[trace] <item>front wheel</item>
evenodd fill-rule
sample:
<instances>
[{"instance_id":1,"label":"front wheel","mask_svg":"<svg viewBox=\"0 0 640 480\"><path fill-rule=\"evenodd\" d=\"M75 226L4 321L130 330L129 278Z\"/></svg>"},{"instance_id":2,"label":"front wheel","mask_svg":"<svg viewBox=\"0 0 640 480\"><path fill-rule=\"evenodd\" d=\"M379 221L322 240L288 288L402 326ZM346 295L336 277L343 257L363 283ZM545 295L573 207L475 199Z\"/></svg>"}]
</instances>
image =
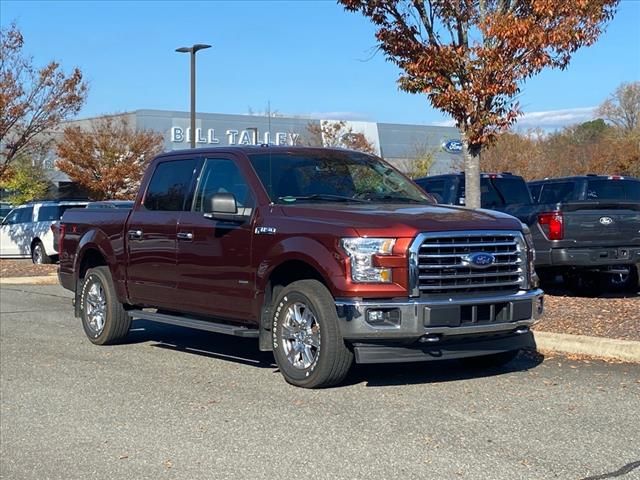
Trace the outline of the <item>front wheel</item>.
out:
<instances>
[{"instance_id":1,"label":"front wheel","mask_svg":"<svg viewBox=\"0 0 640 480\"><path fill-rule=\"evenodd\" d=\"M126 336L130 328L131 320L123 306L118 300L114 289L111 275L108 267L102 266L89 269L86 274L81 291L81 318L84 331L91 342L100 345L105 345L114 343Z\"/></svg>"},{"instance_id":2,"label":"front wheel","mask_svg":"<svg viewBox=\"0 0 640 480\"><path fill-rule=\"evenodd\" d=\"M300 280L292 283L283 289L276 300L273 317L272 336L274 357L282 374L287 382L305 388L316 388L333 386L344 380L353 362L353 354L345 344L339 329L334 299L323 284L315 280Z\"/></svg>"}]
</instances>

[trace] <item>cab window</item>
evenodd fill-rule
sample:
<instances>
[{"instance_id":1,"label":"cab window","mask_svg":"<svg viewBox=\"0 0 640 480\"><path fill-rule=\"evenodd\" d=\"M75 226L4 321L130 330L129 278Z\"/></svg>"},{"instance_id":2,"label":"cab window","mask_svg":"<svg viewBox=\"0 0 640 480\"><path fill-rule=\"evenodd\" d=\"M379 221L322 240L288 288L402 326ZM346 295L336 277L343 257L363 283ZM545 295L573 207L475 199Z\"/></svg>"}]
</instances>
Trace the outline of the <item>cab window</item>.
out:
<instances>
[{"instance_id":1,"label":"cab window","mask_svg":"<svg viewBox=\"0 0 640 480\"><path fill-rule=\"evenodd\" d=\"M230 193L234 195L238 208L252 208L254 205L254 198L246 181L236 164L231 159L207 159L202 169L194 201L193 210L200 212L209 212L213 195L220 193Z\"/></svg>"},{"instance_id":2,"label":"cab window","mask_svg":"<svg viewBox=\"0 0 640 480\"><path fill-rule=\"evenodd\" d=\"M194 172L196 165L196 160L178 160L163 162L158 164L150 182L147 190L143 204L147 210L162 211L181 211L185 209L185 205L193 177Z\"/></svg>"}]
</instances>

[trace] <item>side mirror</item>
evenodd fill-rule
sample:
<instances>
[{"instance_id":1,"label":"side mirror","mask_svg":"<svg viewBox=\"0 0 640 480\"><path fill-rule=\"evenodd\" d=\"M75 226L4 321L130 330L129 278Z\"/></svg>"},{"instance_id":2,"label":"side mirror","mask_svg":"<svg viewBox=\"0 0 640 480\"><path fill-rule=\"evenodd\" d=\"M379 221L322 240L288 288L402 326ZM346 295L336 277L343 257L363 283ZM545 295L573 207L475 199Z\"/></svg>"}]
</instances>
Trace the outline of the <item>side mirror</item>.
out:
<instances>
[{"instance_id":1,"label":"side mirror","mask_svg":"<svg viewBox=\"0 0 640 480\"><path fill-rule=\"evenodd\" d=\"M237 204L236 200L234 195L230 193L216 193L209 198L209 204L207 210L208 213L217 214L227 214L234 215L238 213Z\"/></svg>"},{"instance_id":2,"label":"side mirror","mask_svg":"<svg viewBox=\"0 0 640 480\"><path fill-rule=\"evenodd\" d=\"M205 217L215 220L236 223L244 223L248 217L246 210L244 207L240 213L238 207L234 194L228 193L216 193L206 200L205 206L206 210L204 214Z\"/></svg>"}]
</instances>

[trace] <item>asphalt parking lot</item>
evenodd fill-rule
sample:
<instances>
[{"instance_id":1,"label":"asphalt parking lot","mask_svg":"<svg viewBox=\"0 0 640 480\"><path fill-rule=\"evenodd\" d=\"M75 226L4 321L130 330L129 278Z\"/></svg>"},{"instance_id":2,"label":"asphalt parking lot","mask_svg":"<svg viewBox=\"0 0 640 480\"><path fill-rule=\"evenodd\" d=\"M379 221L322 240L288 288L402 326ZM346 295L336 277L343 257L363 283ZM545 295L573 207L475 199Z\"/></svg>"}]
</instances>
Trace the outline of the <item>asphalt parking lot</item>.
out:
<instances>
[{"instance_id":1,"label":"asphalt parking lot","mask_svg":"<svg viewBox=\"0 0 640 480\"><path fill-rule=\"evenodd\" d=\"M524 355L504 368L470 371L459 363L400 365L356 367L344 386L326 390L306 391L286 384L273 364L271 355L258 352L256 342L135 320L126 344L98 348L85 339L80 323L73 318L69 293L56 286L0 286L0 362L1 370L0 477L10 479L269 479L273 478L382 479L412 478L439 479L640 479L640 366L568 360L562 357L542 359Z\"/></svg>"}]
</instances>

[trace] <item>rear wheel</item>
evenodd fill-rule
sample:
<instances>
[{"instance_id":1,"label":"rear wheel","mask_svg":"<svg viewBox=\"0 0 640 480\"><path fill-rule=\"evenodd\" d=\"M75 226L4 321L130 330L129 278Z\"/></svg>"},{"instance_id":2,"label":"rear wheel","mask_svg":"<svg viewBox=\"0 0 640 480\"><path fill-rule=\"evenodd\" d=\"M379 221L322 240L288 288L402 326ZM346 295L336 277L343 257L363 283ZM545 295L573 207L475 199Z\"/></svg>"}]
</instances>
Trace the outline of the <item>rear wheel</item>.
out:
<instances>
[{"instance_id":1,"label":"rear wheel","mask_svg":"<svg viewBox=\"0 0 640 480\"><path fill-rule=\"evenodd\" d=\"M32 248L31 254L32 262L35 264L51 264L52 260L50 256L48 256L44 247L44 246L40 240L37 240L34 244Z\"/></svg>"},{"instance_id":2,"label":"rear wheel","mask_svg":"<svg viewBox=\"0 0 640 480\"><path fill-rule=\"evenodd\" d=\"M326 387L338 384L346 377L353 362L353 354L345 344L340 333L334 299L324 285L316 280L301 280L290 284L281 291L276 300L273 317L272 339L274 356L282 374L287 382L305 388L315 388Z\"/></svg>"},{"instance_id":3,"label":"rear wheel","mask_svg":"<svg viewBox=\"0 0 640 480\"><path fill-rule=\"evenodd\" d=\"M86 273L81 292L81 317L83 328L87 336L92 343L101 345L112 344L125 337L129 331L131 320L122 304L118 302L108 267L101 266L90 269Z\"/></svg>"}]
</instances>

